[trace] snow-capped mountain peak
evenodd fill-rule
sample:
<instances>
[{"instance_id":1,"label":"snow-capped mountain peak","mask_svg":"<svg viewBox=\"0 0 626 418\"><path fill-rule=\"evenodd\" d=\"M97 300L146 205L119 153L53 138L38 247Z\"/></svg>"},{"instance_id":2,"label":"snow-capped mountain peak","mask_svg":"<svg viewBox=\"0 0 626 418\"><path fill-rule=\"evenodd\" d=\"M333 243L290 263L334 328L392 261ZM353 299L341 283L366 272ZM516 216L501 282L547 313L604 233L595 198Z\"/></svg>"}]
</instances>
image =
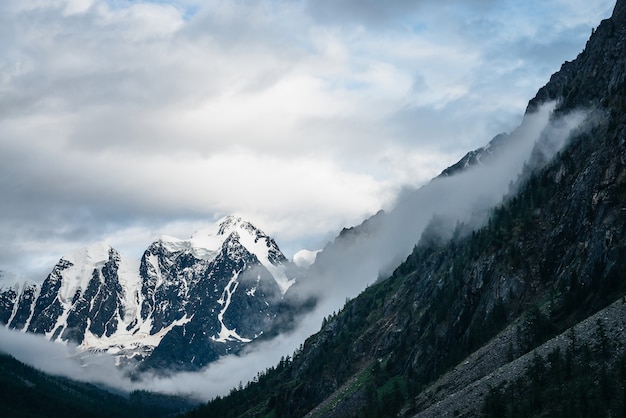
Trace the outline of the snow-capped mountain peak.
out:
<instances>
[{"instance_id":1,"label":"snow-capped mountain peak","mask_svg":"<svg viewBox=\"0 0 626 418\"><path fill-rule=\"evenodd\" d=\"M167 236L161 237L159 241L167 250L173 253L184 251L191 253L196 258L209 261L213 260L229 239L237 242L251 254L255 256L258 260L273 276L283 295L296 280L287 277L284 266L289 262L280 251L274 240L250 222L238 216L231 215L218 220L215 224L197 231L187 241Z\"/></svg>"},{"instance_id":2,"label":"snow-capped mountain peak","mask_svg":"<svg viewBox=\"0 0 626 418\"><path fill-rule=\"evenodd\" d=\"M41 285L25 286L0 286L0 323L13 329L45 335L47 339L76 343L81 350L103 350L117 355L120 360L132 358L144 359L144 363L156 366L184 361L187 368L200 367L262 335L274 320L282 296L294 282L286 273L290 264L272 238L241 217L229 216L185 239L163 236L148 247L139 261L124 256L106 243L99 243L75 251L61 258Z\"/></svg>"},{"instance_id":3,"label":"snow-capped mountain peak","mask_svg":"<svg viewBox=\"0 0 626 418\"><path fill-rule=\"evenodd\" d=\"M161 236L157 242L161 244L170 252L174 253L184 251L190 252L199 259L210 260L214 258L216 254L222 247L225 241L234 233L239 237L249 235L262 236L266 236L264 233L255 227L249 222L239 217L231 215L221 219L212 225L194 232L190 239L181 239L167 235Z\"/></svg>"},{"instance_id":4,"label":"snow-capped mountain peak","mask_svg":"<svg viewBox=\"0 0 626 418\"><path fill-rule=\"evenodd\" d=\"M25 284L30 284L30 281L22 279L17 275L11 272L4 271L0 270L0 293L4 289L11 289L18 290Z\"/></svg>"},{"instance_id":5,"label":"snow-capped mountain peak","mask_svg":"<svg viewBox=\"0 0 626 418\"><path fill-rule=\"evenodd\" d=\"M198 230L192 236L191 241L198 246L203 246L210 249L210 245L219 242L220 246L228 236L235 232L240 235L266 236L267 235L248 221L238 216L230 215L219 220L209 227Z\"/></svg>"},{"instance_id":6,"label":"snow-capped mountain peak","mask_svg":"<svg viewBox=\"0 0 626 418\"><path fill-rule=\"evenodd\" d=\"M58 277L61 281L61 288L59 292L59 296L63 301L70 300L79 289L85 291L92 277L92 273L94 269L101 268L112 256L119 255L111 246L104 242L99 242L77 250L61 258L57 267L63 264L63 275Z\"/></svg>"}]
</instances>

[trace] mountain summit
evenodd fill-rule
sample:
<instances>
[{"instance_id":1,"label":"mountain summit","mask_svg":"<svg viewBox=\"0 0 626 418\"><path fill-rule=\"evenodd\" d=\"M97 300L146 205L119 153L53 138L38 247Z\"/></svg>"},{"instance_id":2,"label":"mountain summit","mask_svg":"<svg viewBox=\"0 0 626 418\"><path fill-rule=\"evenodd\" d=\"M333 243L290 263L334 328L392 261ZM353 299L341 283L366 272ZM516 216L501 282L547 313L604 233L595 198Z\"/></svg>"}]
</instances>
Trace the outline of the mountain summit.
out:
<instances>
[{"instance_id":1,"label":"mountain summit","mask_svg":"<svg viewBox=\"0 0 626 418\"><path fill-rule=\"evenodd\" d=\"M116 355L120 361L143 360L142 367L195 369L256 339L271 325L282 297L295 280L287 276L290 264L273 240L250 222L235 216L227 216L211 227L198 231L188 240L163 237L151 244L139 260L131 260L106 244L98 244L78 250L61 258L41 286L33 284L18 284L0 290L0 321L12 329L44 335L51 340L77 344L80 350L103 350Z\"/></svg>"}]
</instances>

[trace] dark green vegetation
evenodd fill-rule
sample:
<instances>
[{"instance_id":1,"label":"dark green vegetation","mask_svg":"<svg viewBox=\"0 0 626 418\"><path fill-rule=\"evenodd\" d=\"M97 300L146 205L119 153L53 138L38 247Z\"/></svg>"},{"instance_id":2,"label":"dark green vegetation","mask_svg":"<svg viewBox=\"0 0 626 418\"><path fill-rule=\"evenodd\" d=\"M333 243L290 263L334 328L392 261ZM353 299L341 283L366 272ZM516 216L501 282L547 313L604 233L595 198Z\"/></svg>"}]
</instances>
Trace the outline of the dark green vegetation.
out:
<instances>
[{"instance_id":1,"label":"dark green vegetation","mask_svg":"<svg viewBox=\"0 0 626 418\"><path fill-rule=\"evenodd\" d=\"M91 384L81 383L58 377L50 376L22 363L7 355L0 353L0 416L5 417L142 417L157 417L174 416L191 407L191 403L183 399L140 391L132 392L128 398L114 394Z\"/></svg>"},{"instance_id":2,"label":"dark green vegetation","mask_svg":"<svg viewBox=\"0 0 626 418\"><path fill-rule=\"evenodd\" d=\"M626 2L619 0L613 18L603 21L577 59L563 66L529 104L529 111L548 101L557 100L556 116L578 109L592 110L585 126L551 162L538 170L542 155L537 152L520 179L517 191L492 213L488 225L479 230L467 232L467 226L459 225L452 241L443 243L424 238L405 262L390 277L366 289L359 297L347 303L340 312L324 320L321 331L308 339L294 355L262 373L252 383L193 411L188 416L252 417L351 416L410 416L431 407L433 401L417 401L418 395L502 331L507 331L506 356L488 359L489 368L477 379L533 350L626 294L626 101ZM569 350L551 352L547 358L536 357L529 367L521 368L515 380L492 389L487 396L475 400L467 415L508 416L613 416L624 413L624 359L620 347L608 350L597 349L600 333L578 342ZM446 412L463 415L455 408Z\"/></svg>"},{"instance_id":3,"label":"dark green vegetation","mask_svg":"<svg viewBox=\"0 0 626 418\"><path fill-rule=\"evenodd\" d=\"M616 361L611 361L610 351L611 339L600 331L595 342L578 345L572 343L563 351L559 348L552 350L545 358L535 354L525 372L512 382L492 388L484 399L483 415L488 418L506 418L540 416L575 418L591 417L624 416L626 412L626 354L618 355Z\"/></svg>"}]
</instances>

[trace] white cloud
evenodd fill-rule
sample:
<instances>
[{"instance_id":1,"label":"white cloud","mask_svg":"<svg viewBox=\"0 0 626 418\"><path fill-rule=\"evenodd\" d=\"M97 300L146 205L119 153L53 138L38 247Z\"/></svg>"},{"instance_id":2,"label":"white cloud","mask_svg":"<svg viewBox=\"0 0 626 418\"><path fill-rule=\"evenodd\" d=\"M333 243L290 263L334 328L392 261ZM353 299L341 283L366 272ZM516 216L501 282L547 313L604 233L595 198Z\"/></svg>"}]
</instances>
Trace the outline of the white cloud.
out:
<instances>
[{"instance_id":1,"label":"white cloud","mask_svg":"<svg viewBox=\"0 0 626 418\"><path fill-rule=\"evenodd\" d=\"M97 383L128 392L135 390L146 390L190 397L202 401L206 401L218 395L224 395L241 382L247 382L253 379L258 372L278 363L281 357L292 355L306 336L302 334L282 335L270 341L257 344L257 350L241 357L233 356L224 357L199 372L187 372L177 373L167 377L144 374L141 380L130 380L125 369L115 366L115 359L107 354L86 352L77 355L74 347L55 342L51 342L39 335L27 334L0 327L0 352L8 353L17 359L49 374L68 377L79 381Z\"/></svg>"},{"instance_id":2,"label":"white cloud","mask_svg":"<svg viewBox=\"0 0 626 418\"><path fill-rule=\"evenodd\" d=\"M0 269L26 270L62 255L67 249L100 239L121 240L140 228L144 238L178 222L192 227L230 212L246 213L294 253L298 243L320 246L337 231L388 205L402 187L422 184L469 150L485 144L495 134L515 127L527 101L564 59L573 58L600 17L608 15L612 2L550 5L538 2L524 7L512 2L392 2L383 6L369 2L355 10L353 2L214 1L207 3L193 0L144 2L91 0L27 1L0 4L0 191L3 195Z\"/></svg>"},{"instance_id":3,"label":"white cloud","mask_svg":"<svg viewBox=\"0 0 626 418\"><path fill-rule=\"evenodd\" d=\"M81 381L100 383L130 391L131 385L128 379L123 376L123 372L115 366L113 357L106 355L94 355L81 358L75 355L75 347L67 346L61 343L50 342L41 336L13 331L0 326L0 351L10 354L18 360L53 375L69 377Z\"/></svg>"}]
</instances>

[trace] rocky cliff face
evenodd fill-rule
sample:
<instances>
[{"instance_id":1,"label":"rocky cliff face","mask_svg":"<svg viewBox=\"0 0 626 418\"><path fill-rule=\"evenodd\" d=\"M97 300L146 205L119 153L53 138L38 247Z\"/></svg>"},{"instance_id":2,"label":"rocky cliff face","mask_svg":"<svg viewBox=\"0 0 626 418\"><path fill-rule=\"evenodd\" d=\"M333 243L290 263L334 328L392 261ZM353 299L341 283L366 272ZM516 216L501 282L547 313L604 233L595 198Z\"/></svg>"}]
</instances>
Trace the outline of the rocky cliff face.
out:
<instances>
[{"instance_id":1,"label":"rocky cliff face","mask_svg":"<svg viewBox=\"0 0 626 418\"><path fill-rule=\"evenodd\" d=\"M250 223L237 217L227 217L211 228L199 231L189 240L164 237L150 245L140 260L130 260L111 247L101 244L80 250L61 259L41 286L18 283L14 286L0 290L0 322L12 329L44 335L49 339L77 344L80 350L104 350L117 355L120 361L143 360L142 367L195 369L254 340L272 325L283 295L294 281L287 276L290 265L273 240Z\"/></svg>"},{"instance_id":2,"label":"rocky cliff face","mask_svg":"<svg viewBox=\"0 0 626 418\"><path fill-rule=\"evenodd\" d=\"M396 271L347 303L340 313L325 320L320 332L309 338L287 363L269 371L248 389L208 405L204 412L231 410L234 415L256 410L286 416L394 416L401 412L408 416L428 409L450 416L463 411L473 416L481 413L485 393L474 392L473 407L461 408L450 400L445 411L434 408L435 402L453 395L454 381L477 382L496 369L524 356L548 339L563 332L626 294L626 111L626 1L618 1L613 16L601 23L578 58L561 69L529 104L529 113L550 101L556 101L553 118L580 108L590 110L584 125L550 161L541 142L531 155L533 159L519 178L517 192L508 195L492 213L486 226L464 234L455 234L442 241L423 239ZM605 366L625 348L621 339L594 364ZM599 346L592 340L599 333L580 333L581 339L569 344L574 348ZM455 366L456 380L445 380L429 392L428 386ZM511 381L524 376L525 366L507 368ZM480 357L484 370L468 367ZM497 334L501 345L486 345ZM615 398L617 403L626 407L626 399ZM587 350L587 356L594 356L597 351Z\"/></svg>"},{"instance_id":3,"label":"rocky cliff face","mask_svg":"<svg viewBox=\"0 0 626 418\"><path fill-rule=\"evenodd\" d=\"M585 48L574 61L564 63L559 71L552 76L550 80L529 103L528 109L532 110L542 103L551 100L559 100L561 109L565 110L573 107L598 106L615 111L619 110L622 105L614 101L623 98L626 77L626 41L624 37L624 22L626 18L626 4L623 0L619 0L616 4L612 17L603 21L592 34Z\"/></svg>"}]
</instances>

